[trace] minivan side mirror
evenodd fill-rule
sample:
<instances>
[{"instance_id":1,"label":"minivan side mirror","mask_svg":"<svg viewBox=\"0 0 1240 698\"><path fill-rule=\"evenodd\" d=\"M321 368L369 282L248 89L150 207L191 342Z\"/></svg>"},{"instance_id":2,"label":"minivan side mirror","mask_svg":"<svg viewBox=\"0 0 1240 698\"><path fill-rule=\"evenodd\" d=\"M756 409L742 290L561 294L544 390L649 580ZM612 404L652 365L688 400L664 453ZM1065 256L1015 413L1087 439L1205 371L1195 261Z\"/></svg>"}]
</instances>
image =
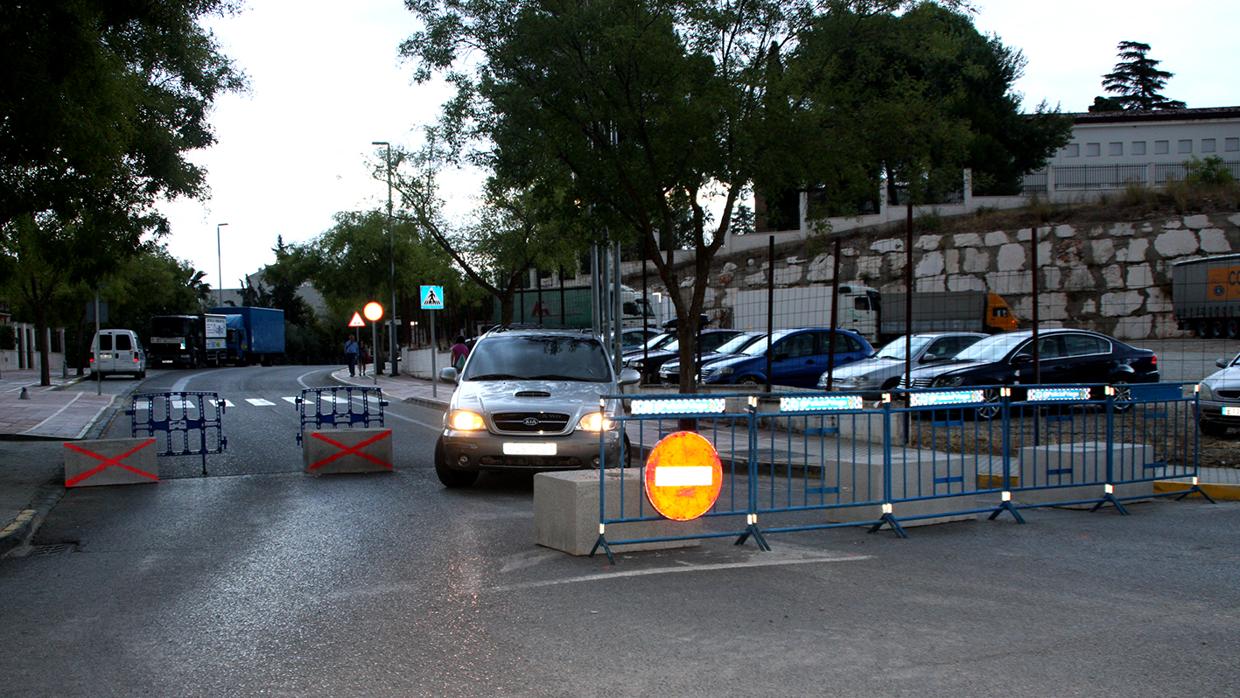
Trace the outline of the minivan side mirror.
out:
<instances>
[{"instance_id":1,"label":"minivan side mirror","mask_svg":"<svg viewBox=\"0 0 1240 698\"><path fill-rule=\"evenodd\" d=\"M1227 368L1229 365L1229 359L1225 358L1220 358L1216 359L1215 366L1222 368Z\"/></svg>"},{"instance_id":2,"label":"minivan side mirror","mask_svg":"<svg viewBox=\"0 0 1240 698\"><path fill-rule=\"evenodd\" d=\"M940 355L935 355L927 354L920 358L920 363L932 363L942 361L946 358Z\"/></svg>"},{"instance_id":3,"label":"minivan side mirror","mask_svg":"<svg viewBox=\"0 0 1240 698\"><path fill-rule=\"evenodd\" d=\"M789 358L789 354L787 352L777 351L773 355L773 360L778 361L785 360Z\"/></svg>"},{"instance_id":4,"label":"minivan side mirror","mask_svg":"<svg viewBox=\"0 0 1240 698\"><path fill-rule=\"evenodd\" d=\"M454 383L458 382L458 376L457 369L453 367L445 367L440 370L439 374L439 378L444 381Z\"/></svg>"}]
</instances>

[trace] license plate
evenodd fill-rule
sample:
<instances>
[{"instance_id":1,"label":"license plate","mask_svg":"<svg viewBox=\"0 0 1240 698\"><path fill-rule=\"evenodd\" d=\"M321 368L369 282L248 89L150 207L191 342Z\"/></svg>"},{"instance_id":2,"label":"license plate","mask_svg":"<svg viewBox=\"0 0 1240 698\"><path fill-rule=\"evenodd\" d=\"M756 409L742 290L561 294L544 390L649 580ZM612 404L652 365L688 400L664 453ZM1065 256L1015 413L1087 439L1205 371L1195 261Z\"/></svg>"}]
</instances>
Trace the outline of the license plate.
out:
<instances>
[{"instance_id":1,"label":"license plate","mask_svg":"<svg viewBox=\"0 0 1240 698\"><path fill-rule=\"evenodd\" d=\"M554 456L557 452L557 445L553 442L505 442L503 445L503 452L506 455L517 456Z\"/></svg>"},{"instance_id":2,"label":"license plate","mask_svg":"<svg viewBox=\"0 0 1240 698\"><path fill-rule=\"evenodd\" d=\"M101 353L100 356L101 359L110 359L112 358L112 354L108 353Z\"/></svg>"},{"instance_id":3,"label":"license plate","mask_svg":"<svg viewBox=\"0 0 1240 698\"><path fill-rule=\"evenodd\" d=\"M1240 407L1222 407L1222 416L1240 417Z\"/></svg>"}]
</instances>

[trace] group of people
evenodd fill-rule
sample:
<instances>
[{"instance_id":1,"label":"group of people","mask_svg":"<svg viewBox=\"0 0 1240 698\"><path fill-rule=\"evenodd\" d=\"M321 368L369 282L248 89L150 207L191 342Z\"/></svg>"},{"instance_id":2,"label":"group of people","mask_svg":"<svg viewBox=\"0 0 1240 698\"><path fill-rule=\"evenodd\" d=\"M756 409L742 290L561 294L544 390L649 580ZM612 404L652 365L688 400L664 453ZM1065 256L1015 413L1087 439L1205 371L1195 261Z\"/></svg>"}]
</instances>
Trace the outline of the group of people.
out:
<instances>
[{"instance_id":1,"label":"group of people","mask_svg":"<svg viewBox=\"0 0 1240 698\"><path fill-rule=\"evenodd\" d=\"M367 367L371 358L368 350L364 344L359 344L355 336L350 336L346 341L344 347L344 352L349 371L351 377L357 375L360 363L360 376L366 376Z\"/></svg>"},{"instance_id":2,"label":"group of people","mask_svg":"<svg viewBox=\"0 0 1240 698\"><path fill-rule=\"evenodd\" d=\"M344 345L344 353L351 377L358 375L359 366L361 376L367 376L367 367L371 359L370 355L364 343L359 344L357 337L350 335ZM451 365L459 371L462 369L470 350L463 335L457 335L450 349Z\"/></svg>"}]
</instances>

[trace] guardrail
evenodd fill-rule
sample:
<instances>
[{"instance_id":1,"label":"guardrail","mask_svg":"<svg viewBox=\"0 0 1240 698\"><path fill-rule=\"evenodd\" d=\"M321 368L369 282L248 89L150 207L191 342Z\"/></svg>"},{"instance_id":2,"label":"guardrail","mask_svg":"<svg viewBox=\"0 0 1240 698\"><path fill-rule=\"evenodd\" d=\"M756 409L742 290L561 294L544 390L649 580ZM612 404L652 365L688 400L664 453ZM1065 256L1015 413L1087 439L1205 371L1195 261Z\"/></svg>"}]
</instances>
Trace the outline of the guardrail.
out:
<instances>
[{"instance_id":1,"label":"guardrail","mask_svg":"<svg viewBox=\"0 0 1240 698\"><path fill-rule=\"evenodd\" d=\"M867 526L872 533L885 527L906 538L905 524L1008 514L1023 525L1021 510L1051 506L1111 506L1126 516L1125 501L1198 493L1209 499L1197 484L1199 450L1195 386L1178 384L993 386L894 392L877 403L866 403L860 395L836 393L749 395L605 396L601 404L627 404L629 409L614 418L641 454L674 431L693 431L709 439L723 465L718 500L705 514L702 528L661 536L623 537L624 524L653 521L663 518L644 497L633 507L608 508L607 487L631 487L623 477L607 478L608 469L641 468L643 459L608 453L601 435L599 538L591 554L602 548L613 561L611 545L734 536L738 545L751 538L765 551L769 534L848 526ZM1164 478L1191 478L1191 490L1154 494L1152 482Z\"/></svg>"}]
</instances>

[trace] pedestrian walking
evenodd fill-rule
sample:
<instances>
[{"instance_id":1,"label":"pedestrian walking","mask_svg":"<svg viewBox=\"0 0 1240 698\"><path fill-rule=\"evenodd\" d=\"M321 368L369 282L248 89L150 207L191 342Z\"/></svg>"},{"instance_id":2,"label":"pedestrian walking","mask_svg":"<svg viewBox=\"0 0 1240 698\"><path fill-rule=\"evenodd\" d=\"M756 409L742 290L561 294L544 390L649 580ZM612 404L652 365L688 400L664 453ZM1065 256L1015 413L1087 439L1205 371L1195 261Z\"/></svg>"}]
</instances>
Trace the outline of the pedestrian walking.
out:
<instances>
[{"instance_id":1,"label":"pedestrian walking","mask_svg":"<svg viewBox=\"0 0 1240 698\"><path fill-rule=\"evenodd\" d=\"M359 346L355 336L349 336L344 345L344 352L349 371L350 378L355 376L359 357Z\"/></svg>"},{"instance_id":2,"label":"pedestrian walking","mask_svg":"<svg viewBox=\"0 0 1240 698\"><path fill-rule=\"evenodd\" d=\"M360 346L360 375L364 377L367 375L367 367L371 359L370 353L366 345L363 342Z\"/></svg>"},{"instance_id":3,"label":"pedestrian walking","mask_svg":"<svg viewBox=\"0 0 1240 698\"><path fill-rule=\"evenodd\" d=\"M465 343L465 339L463 335L457 335L450 349L451 364L458 372L462 370L466 359L469 353L469 348Z\"/></svg>"}]
</instances>

